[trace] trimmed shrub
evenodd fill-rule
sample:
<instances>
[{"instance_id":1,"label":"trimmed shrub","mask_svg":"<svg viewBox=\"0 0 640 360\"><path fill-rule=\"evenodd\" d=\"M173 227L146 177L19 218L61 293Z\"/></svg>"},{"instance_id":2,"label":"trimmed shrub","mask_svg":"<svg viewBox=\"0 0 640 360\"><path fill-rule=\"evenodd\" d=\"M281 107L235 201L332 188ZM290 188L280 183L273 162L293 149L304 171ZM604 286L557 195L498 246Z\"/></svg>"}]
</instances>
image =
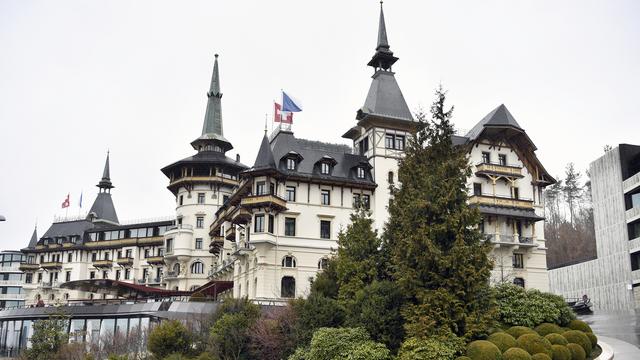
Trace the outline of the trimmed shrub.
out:
<instances>
[{"instance_id":1,"label":"trimmed shrub","mask_svg":"<svg viewBox=\"0 0 640 360\"><path fill-rule=\"evenodd\" d=\"M514 347L509 349L503 354L503 360L531 360L531 355L521 348Z\"/></svg>"},{"instance_id":2,"label":"trimmed shrub","mask_svg":"<svg viewBox=\"0 0 640 360\"><path fill-rule=\"evenodd\" d=\"M577 330L571 330L562 334L569 343L574 343L580 345L584 349L587 356L591 354L592 348L591 342L584 332Z\"/></svg>"},{"instance_id":3,"label":"trimmed shrub","mask_svg":"<svg viewBox=\"0 0 640 360\"><path fill-rule=\"evenodd\" d=\"M586 354L584 350L580 345L573 343L569 343L566 347L571 353L571 359L574 360L585 360L586 358Z\"/></svg>"},{"instance_id":4,"label":"trimmed shrub","mask_svg":"<svg viewBox=\"0 0 640 360\"><path fill-rule=\"evenodd\" d=\"M163 321L150 332L147 345L149 351L156 357L161 359L173 354L181 354L185 355L190 353L191 348L191 338L189 333L185 326L180 321L174 320L166 320L168 321Z\"/></svg>"},{"instance_id":5,"label":"trimmed shrub","mask_svg":"<svg viewBox=\"0 0 640 360\"><path fill-rule=\"evenodd\" d=\"M596 335L595 335L592 333L586 333L585 335L588 337L591 342L592 346L592 351L597 346L598 342Z\"/></svg>"},{"instance_id":6,"label":"trimmed shrub","mask_svg":"<svg viewBox=\"0 0 640 360\"><path fill-rule=\"evenodd\" d=\"M467 346L466 355L473 360L502 360L502 354L500 350L497 346L490 342L485 340L477 340L472 342Z\"/></svg>"},{"instance_id":7,"label":"trimmed shrub","mask_svg":"<svg viewBox=\"0 0 640 360\"><path fill-rule=\"evenodd\" d=\"M534 330L540 335L544 337L545 336L552 333L560 334L563 332L559 325L548 323L544 323L535 327Z\"/></svg>"},{"instance_id":8,"label":"trimmed shrub","mask_svg":"<svg viewBox=\"0 0 640 360\"><path fill-rule=\"evenodd\" d=\"M533 355L540 353L548 355L549 357L552 356L551 344L549 341L537 334L525 334L520 336L517 340L517 346L525 350L530 354Z\"/></svg>"},{"instance_id":9,"label":"trimmed shrub","mask_svg":"<svg viewBox=\"0 0 640 360\"><path fill-rule=\"evenodd\" d=\"M384 344L371 341L367 341L355 347L349 354L346 358L346 360L388 360L391 358L391 354Z\"/></svg>"},{"instance_id":10,"label":"trimmed shrub","mask_svg":"<svg viewBox=\"0 0 640 360\"><path fill-rule=\"evenodd\" d=\"M531 359L534 360L552 360L552 359L549 355L542 353L539 353L532 355Z\"/></svg>"},{"instance_id":11,"label":"trimmed shrub","mask_svg":"<svg viewBox=\"0 0 640 360\"><path fill-rule=\"evenodd\" d=\"M448 360L453 360L458 350L456 347L443 341L432 338L427 339L409 338L402 343L397 359L398 360L441 360L439 359Z\"/></svg>"},{"instance_id":12,"label":"trimmed shrub","mask_svg":"<svg viewBox=\"0 0 640 360\"><path fill-rule=\"evenodd\" d=\"M469 357L465 356L460 356L455 359L456 360L472 360Z\"/></svg>"},{"instance_id":13,"label":"trimmed shrub","mask_svg":"<svg viewBox=\"0 0 640 360\"><path fill-rule=\"evenodd\" d=\"M516 339L518 339L521 335L528 334L535 334L535 331L527 327L521 326L514 326L505 331L507 332L507 333Z\"/></svg>"},{"instance_id":14,"label":"trimmed shrub","mask_svg":"<svg viewBox=\"0 0 640 360\"><path fill-rule=\"evenodd\" d=\"M544 337L553 345L567 345L568 343L567 339L565 338L560 334L558 334L552 333L545 336Z\"/></svg>"},{"instance_id":15,"label":"trimmed shrub","mask_svg":"<svg viewBox=\"0 0 640 360\"><path fill-rule=\"evenodd\" d=\"M498 315L498 321L504 324L534 327L543 323L554 323L564 326L574 319L575 315L566 303L562 297L553 294L543 293L534 289L526 290L518 286L510 284L503 284L494 288L497 303Z\"/></svg>"},{"instance_id":16,"label":"trimmed shrub","mask_svg":"<svg viewBox=\"0 0 640 360\"><path fill-rule=\"evenodd\" d=\"M304 359L311 360L321 360L342 359L359 360L363 359L386 360L390 358L390 351L382 344L373 342L364 328L320 328L314 332L310 345L309 352L305 354Z\"/></svg>"},{"instance_id":17,"label":"trimmed shrub","mask_svg":"<svg viewBox=\"0 0 640 360\"><path fill-rule=\"evenodd\" d=\"M578 330L587 333L591 333L593 332L590 326L585 322L581 320L576 319L571 321L570 321L567 327L573 330Z\"/></svg>"},{"instance_id":18,"label":"trimmed shrub","mask_svg":"<svg viewBox=\"0 0 640 360\"><path fill-rule=\"evenodd\" d=\"M499 332L493 334L489 336L487 340L491 342L497 346L500 350L503 354L507 349L512 348L516 346L516 339L512 336L507 333L503 332Z\"/></svg>"},{"instance_id":19,"label":"trimmed shrub","mask_svg":"<svg viewBox=\"0 0 640 360\"><path fill-rule=\"evenodd\" d=\"M563 345L552 345L552 351L553 353L552 360L572 360L571 353L567 347Z\"/></svg>"}]
</instances>

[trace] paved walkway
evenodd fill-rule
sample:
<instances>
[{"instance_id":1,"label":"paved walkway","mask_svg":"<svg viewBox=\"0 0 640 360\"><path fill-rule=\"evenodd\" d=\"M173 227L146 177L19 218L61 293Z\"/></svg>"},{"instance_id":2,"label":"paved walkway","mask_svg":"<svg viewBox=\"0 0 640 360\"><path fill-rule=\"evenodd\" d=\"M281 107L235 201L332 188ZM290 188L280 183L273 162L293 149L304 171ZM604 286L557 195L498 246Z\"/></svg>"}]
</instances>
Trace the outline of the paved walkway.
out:
<instances>
[{"instance_id":1,"label":"paved walkway","mask_svg":"<svg viewBox=\"0 0 640 360\"><path fill-rule=\"evenodd\" d=\"M614 338L603 336L599 336L599 339L609 345L613 349L614 353L614 360L640 360L640 348L637 347L627 342L619 340Z\"/></svg>"}]
</instances>

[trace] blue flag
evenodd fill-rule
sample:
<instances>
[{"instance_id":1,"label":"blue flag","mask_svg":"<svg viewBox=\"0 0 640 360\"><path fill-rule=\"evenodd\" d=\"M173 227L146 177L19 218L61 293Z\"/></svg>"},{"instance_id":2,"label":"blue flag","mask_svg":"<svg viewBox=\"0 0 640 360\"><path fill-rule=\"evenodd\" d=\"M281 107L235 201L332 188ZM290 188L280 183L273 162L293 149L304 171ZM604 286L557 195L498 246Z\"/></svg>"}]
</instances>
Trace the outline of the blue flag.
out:
<instances>
[{"instance_id":1,"label":"blue flag","mask_svg":"<svg viewBox=\"0 0 640 360\"><path fill-rule=\"evenodd\" d=\"M283 101L282 111L285 112L298 112L302 111L302 106L301 108L300 102L294 99L288 95L283 91L282 93Z\"/></svg>"}]
</instances>

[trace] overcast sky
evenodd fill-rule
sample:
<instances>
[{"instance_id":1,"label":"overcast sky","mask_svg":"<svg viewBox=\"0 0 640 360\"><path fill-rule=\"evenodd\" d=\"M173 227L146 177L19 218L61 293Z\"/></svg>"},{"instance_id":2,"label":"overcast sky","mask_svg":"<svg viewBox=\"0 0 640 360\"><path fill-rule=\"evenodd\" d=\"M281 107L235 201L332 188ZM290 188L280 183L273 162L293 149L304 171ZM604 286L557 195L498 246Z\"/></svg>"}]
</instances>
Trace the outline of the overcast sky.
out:
<instances>
[{"instance_id":1,"label":"overcast sky","mask_svg":"<svg viewBox=\"0 0 640 360\"><path fill-rule=\"evenodd\" d=\"M79 192L84 191L84 211L92 205L108 148L111 152L111 171L115 206L121 220L174 215L174 201L160 168L194 153L189 143L200 135L215 52L219 53L225 137L235 146L227 155L240 154L243 163L252 165L263 133L265 114L272 112L272 101L282 87L303 101L304 111L293 118L296 136L330 142L346 142L340 136L355 123L355 112L364 102L373 69L365 66L375 49L379 6L378 1L44 1L0 0L0 213L8 219L0 224L0 250L26 247L36 221L41 236L56 216L65 214L60 205L68 192L71 196L69 215L77 214ZM567 162L574 162L581 171L602 154L605 144L640 143L640 1L409 1L389 0L384 5L391 48L400 59L393 68L410 109L428 108L439 82L449 91L448 101L456 107L454 119L457 128L468 129L498 105L504 103L538 147L537 155L552 175L561 175Z\"/></svg>"}]
</instances>

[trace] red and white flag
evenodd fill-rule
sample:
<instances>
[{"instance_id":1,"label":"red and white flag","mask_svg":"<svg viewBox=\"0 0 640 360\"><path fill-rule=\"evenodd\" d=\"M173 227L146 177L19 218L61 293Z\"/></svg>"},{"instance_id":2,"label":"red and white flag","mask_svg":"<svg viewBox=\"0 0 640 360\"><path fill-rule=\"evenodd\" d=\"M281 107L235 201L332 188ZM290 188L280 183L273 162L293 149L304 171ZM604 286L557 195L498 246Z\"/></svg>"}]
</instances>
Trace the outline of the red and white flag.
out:
<instances>
[{"instance_id":1,"label":"red and white flag","mask_svg":"<svg viewBox=\"0 0 640 360\"><path fill-rule=\"evenodd\" d=\"M282 106L279 104L274 102L274 122L278 122L291 124L293 119L293 113L291 112L283 112L282 110Z\"/></svg>"},{"instance_id":2,"label":"red and white flag","mask_svg":"<svg viewBox=\"0 0 640 360\"><path fill-rule=\"evenodd\" d=\"M63 202L62 204L62 208L68 208L70 205L70 195L68 194L66 198Z\"/></svg>"}]
</instances>

